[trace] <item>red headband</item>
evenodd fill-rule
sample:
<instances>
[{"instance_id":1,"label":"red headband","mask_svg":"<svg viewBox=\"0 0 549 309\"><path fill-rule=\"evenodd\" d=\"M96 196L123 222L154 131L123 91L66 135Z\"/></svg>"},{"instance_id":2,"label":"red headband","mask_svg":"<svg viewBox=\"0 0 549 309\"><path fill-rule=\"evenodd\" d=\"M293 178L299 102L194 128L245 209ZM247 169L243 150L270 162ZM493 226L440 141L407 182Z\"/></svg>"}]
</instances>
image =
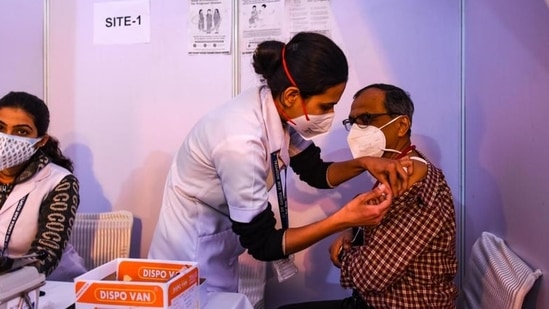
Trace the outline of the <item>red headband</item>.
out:
<instances>
[{"instance_id":1,"label":"red headband","mask_svg":"<svg viewBox=\"0 0 549 309\"><path fill-rule=\"evenodd\" d=\"M292 85L293 86L299 89L299 88L293 79L287 67L285 56L286 45L284 45L282 51L282 63L284 71L286 76L289 80ZM305 116L306 120L309 121L308 113L307 112L304 104L302 104L303 111ZM286 117L290 122L296 124L283 112L285 111L282 111Z\"/></svg>"},{"instance_id":2,"label":"red headband","mask_svg":"<svg viewBox=\"0 0 549 309\"><path fill-rule=\"evenodd\" d=\"M289 80L293 86L297 87L297 85L293 79L287 67L285 56L286 45L284 45L282 51L282 63L284 71L286 76Z\"/></svg>"}]
</instances>

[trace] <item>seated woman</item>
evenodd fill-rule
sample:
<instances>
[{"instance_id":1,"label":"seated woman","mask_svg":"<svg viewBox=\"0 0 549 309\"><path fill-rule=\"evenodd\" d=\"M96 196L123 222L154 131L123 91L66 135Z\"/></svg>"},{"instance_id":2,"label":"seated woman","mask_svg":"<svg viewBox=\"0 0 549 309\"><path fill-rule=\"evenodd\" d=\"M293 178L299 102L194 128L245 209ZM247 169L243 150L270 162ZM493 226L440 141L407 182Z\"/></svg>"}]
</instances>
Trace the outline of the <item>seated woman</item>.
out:
<instances>
[{"instance_id":1,"label":"seated woman","mask_svg":"<svg viewBox=\"0 0 549 309\"><path fill-rule=\"evenodd\" d=\"M79 186L77 178L72 174L73 165L70 159L64 156L58 146L58 141L47 133L49 125L49 110L43 101L36 96L23 92L11 92L0 99L0 255L14 257L30 254L39 254L39 262L35 264L39 272L49 276L57 267L64 252L68 253L63 257L67 263L62 274L57 275L56 280L69 280L85 271L81 259L68 243L79 202Z\"/></svg>"}]
</instances>

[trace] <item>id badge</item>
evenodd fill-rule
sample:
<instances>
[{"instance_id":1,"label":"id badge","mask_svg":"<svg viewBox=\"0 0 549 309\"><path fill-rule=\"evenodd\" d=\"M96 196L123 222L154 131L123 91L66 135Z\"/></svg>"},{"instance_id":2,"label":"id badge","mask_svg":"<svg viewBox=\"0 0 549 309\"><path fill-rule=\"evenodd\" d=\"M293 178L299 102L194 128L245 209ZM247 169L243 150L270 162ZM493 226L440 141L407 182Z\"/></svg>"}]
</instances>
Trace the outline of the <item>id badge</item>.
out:
<instances>
[{"instance_id":1,"label":"id badge","mask_svg":"<svg viewBox=\"0 0 549 309\"><path fill-rule=\"evenodd\" d=\"M298 271L298 270L296 266L293 261L293 255L290 255L288 258L282 259L277 260L273 261L273 267L277 275L278 281L280 283L290 278L295 275Z\"/></svg>"}]
</instances>

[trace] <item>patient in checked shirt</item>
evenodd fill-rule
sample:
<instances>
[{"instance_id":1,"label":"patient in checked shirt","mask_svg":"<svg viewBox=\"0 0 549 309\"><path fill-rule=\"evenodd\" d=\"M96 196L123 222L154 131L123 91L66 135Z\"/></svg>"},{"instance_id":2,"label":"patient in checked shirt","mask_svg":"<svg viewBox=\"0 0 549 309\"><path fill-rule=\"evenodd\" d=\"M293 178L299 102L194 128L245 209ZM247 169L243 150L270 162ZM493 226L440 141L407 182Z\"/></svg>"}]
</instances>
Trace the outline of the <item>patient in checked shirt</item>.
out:
<instances>
[{"instance_id":1,"label":"patient in checked shirt","mask_svg":"<svg viewBox=\"0 0 549 309\"><path fill-rule=\"evenodd\" d=\"M455 213L451 191L441 170L432 164L411 142L411 129L414 106L408 94L396 86L384 84L372 84L355 93L349 116L343 123L349 131L348 142L353 156L382 156L388 158L410 157L413 163L413 170L405 193L393 199L392 205L380 224L344 232L330 247L330 256L333 263L341 269L340 285L353 290L352 296L341 300L317 301L283 306L278 309L380 308L454 308L458 292L454 280L457 270Z\"/></svg>"}]
</instances>

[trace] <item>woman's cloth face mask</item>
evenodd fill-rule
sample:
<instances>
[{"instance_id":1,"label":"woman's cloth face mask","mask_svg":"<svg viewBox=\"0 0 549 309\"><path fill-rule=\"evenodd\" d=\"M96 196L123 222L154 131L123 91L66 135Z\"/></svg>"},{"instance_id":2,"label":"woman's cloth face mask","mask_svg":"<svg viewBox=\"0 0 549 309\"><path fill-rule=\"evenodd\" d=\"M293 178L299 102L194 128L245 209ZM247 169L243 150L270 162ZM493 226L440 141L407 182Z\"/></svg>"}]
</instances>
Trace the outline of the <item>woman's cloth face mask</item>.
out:
<instances>
[{"instance_id":1,"label":"woman's cloth face mask","mask_svg":"<svg viewBox=\"0 0 549 309\"><path fill-rule=\"evenodd\" d=\"M2 170L16 166L25 162L31 158L37 150L35 146L42 138L33 138L23 137L11 135L0 133L0 170Z\"/></svg>"},{"instance_id":2,"label":"woman's cloth face mask","mask_svg":"<svg viewBox=\"0 0 549 309\"><path fill-rule=\"evenodd\" d=\"M357 158L365 156L381 157L385 151L398 152L398 150L386 149L386 139L384 134L381 129L389 125L401 117L400 115L386 124L379 128L370 124L364 128L359 127L356 123L353 124L349 132L347 139L353 158Z\"/></svg>"},{"instance_id":3,"label":"woman's cloth face mask","mask_svg":"<svg viewBox=\"0 0 549 309\"><path fill-rule=\"evenodd\" d=\"M292 119L287 122L305 139L309 140L317 136L327 133L330 129L334 120L335 116L334 112L318 115L303 115ZM309 118L307 121L307 117Z\"/></svg>"}]
</instances>

